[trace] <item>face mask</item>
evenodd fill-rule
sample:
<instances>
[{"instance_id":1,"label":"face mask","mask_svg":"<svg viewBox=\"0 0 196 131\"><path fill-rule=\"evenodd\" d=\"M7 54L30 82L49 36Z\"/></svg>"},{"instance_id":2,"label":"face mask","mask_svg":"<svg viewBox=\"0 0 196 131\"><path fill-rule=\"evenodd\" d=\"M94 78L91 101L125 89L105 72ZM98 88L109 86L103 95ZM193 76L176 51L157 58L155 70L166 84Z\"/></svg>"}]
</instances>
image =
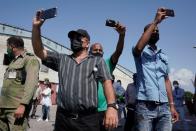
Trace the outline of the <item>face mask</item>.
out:
<instances>
[{"instance_id":1,"label":"face mask","mask_svg":"<svg viewBox=\"0 0 196 131\"><path fill-rule=\"evenodd\" d=\"M180 87L176 84L172 85L176 88Z\"/></svg>"},{"instance_id":2,"label":"face mask","mask_svg":"<svg viewBox=\"0 0 196 131\"><path fill-rule=\"evenodd\" d=\"M159 39L159 34L157 33L153 33L151 36L151 37L149 41L149 45L155 45Z\"/></svg>"},{"instance_id":3,"label":"face mask","mask_svg":"<svg viewBox=\"0 0 196 131\"><path fill-rule=\"evenodd\" d=\"M95 56L103 57L103 54L96 52L98 53L95 53L91 52L92 55Z\"/></svg>"},{"instance_id":4,"label":"face mask","mask_svg":"<svg viewBox=\"0 0 196 131\"><path fill-rule=\"evenodd\" d=\"M82 50L83 50L82 43L82 41L80 40L75 39L71 40L71 48L74 53L78 52Z\"/></svg>"},{"instance_id":5,"label":"face mask","mask_svg":"<svg viewBox=\"0 0 196 131\"><path fill-rule=\"evenodd\" d=\"M9 60L13 60L14 58L15 57L11 48L7 48L7 54L9 58Z\"/></svg>"}]
</instances>

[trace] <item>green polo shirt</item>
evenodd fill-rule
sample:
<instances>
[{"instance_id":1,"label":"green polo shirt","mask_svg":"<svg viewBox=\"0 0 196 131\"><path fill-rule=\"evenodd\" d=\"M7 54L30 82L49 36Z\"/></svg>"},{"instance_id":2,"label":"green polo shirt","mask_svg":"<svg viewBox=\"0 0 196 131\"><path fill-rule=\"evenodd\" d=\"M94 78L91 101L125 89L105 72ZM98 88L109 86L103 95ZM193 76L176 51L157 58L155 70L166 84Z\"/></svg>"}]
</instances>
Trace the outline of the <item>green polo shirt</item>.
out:
<instances>
[{"instance_id":1,"label":"green polo shirt","mask_svg":"<svg viewBox=\"0 0 196 131\"><path fill-rule=\"evenodd\" d=\"M98 112L102 111L106 111L107 109L107 103L104 93L103 86L101 82L98 82ZM116 64L115 65L113 64L112 64L111 60L111 56L110 58L105 60L107 67L109 70L110 74L113 74L114 68L115 70Z\"/></svg>"}]
</instances>

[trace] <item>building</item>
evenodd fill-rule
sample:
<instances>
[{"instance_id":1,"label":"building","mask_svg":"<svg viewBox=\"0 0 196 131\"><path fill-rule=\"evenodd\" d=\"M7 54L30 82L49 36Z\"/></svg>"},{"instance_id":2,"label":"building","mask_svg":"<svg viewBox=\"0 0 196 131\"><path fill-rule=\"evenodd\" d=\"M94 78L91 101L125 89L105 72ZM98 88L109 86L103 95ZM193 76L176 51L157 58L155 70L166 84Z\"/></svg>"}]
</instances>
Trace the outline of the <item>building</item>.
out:
<instances>
[{"instance_id":1,"label":"building","mask_svg":"<svg viewBox=\"0 0 196 131\"><path fill-rule=\"evenodd\" d=\"M7 44L6 42L7 38L14 35L15 36L20 36L23 38L25 46L26 49L32 53L33 53L33 50L31 42L31 31L30 31L17 27L1 23L0 24L0 67L0 89L2 86L3 78L5 70L7 66L3 64L3 62L4 56L7 51ZM58 84L58 73L48 68L41 64L41 67L39 75L39 80L41 84L42 84L45 78L48 78L50 81L52 85L52 90L55 92L52 96L53 104L55 104L56 94L56 88ZM128 84L132 82L132 76L133 72L132 72L120 65L117 65L116 69L114 70L114 74L116 79L120 79L122 82L122 86L126 88ZM42 40L45 48L49 50L62 53L71 54L72 52L71 50L64 46L50 39L43 36L42 35Z\"/></svg>"}]
</instances>

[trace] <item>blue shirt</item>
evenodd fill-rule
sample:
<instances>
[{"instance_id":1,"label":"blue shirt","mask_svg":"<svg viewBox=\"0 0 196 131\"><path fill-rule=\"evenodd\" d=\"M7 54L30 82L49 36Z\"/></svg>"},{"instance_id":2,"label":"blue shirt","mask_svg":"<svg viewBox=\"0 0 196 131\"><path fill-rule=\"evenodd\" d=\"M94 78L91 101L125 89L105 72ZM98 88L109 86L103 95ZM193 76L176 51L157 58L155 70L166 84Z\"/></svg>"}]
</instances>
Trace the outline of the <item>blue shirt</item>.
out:
<instances>
[{"instance_id":1,"label":"blue shirt","mask_svg":"<svg viewBox=\"0 0 196 131\"><path fill-rule=\"evenodd\" d=\"M137 79L136 83L137 91L137 99L140 100L154 101L163 102L168 102L168 100L165 83L165 78L168 77L169 69L168 65L168 61L167 56L163 53L161 49L157 49L155 52L148 44L144 49L140 56L135 56L134 53L134 47L132 52L134 57L137 73Z\"/></svg>"},{"instance_id":2,"label":"blue shirt","mask_svg":"<svg viewBox=\"0 0 196 131\"><path fill-rule=\"evenodd\" d=\"M178 87L179 88L175 88L173 91L173 95L174 101L176 107L180 107L183 106L184 96L185 94L183 89Z\"/></svg>"}]
</instances>

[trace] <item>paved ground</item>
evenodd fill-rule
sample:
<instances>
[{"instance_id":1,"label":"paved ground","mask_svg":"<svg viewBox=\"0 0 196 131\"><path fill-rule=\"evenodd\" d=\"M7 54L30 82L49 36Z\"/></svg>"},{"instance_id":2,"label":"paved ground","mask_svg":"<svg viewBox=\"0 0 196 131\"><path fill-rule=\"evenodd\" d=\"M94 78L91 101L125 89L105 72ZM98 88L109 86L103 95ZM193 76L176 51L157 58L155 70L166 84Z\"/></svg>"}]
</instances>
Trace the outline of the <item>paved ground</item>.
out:
<instances>
[{"instance_id":1,"label":"paved ground","mask_svg":"<svg viewBox=\"0 0 196 131\"><path fill-rule=\"evenodd\" d=\"M38 106L36 116L37 114L37 119L29 119L30 127L28 130L29 131L53 131L54 127L55 118L56 106L52 106L50 114L51 118L52 119L47 122L45 121L40 121L38 122L37 120L41 114L41 106ZM188 116L187 114L186 120L189 126L189 131L196 131L196 117L192 116ZM174 131L183 131L181 122L174 125L175 129L172 130ZM123 131L123 127L120 127L114 130L115 131ZM180 127L181 130L176 130L176 127Z\"/></svg>"}]
</instances>

